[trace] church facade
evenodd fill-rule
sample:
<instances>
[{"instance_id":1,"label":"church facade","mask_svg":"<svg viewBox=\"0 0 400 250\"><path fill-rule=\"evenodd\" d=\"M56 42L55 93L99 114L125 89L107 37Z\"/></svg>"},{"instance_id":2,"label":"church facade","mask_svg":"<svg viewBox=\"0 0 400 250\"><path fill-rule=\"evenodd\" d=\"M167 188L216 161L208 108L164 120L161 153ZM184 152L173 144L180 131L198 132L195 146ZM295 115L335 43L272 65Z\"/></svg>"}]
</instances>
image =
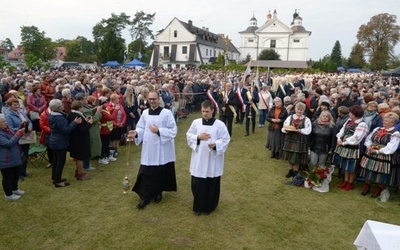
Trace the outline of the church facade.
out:
<instances>
[{"instance_id":1,"label":"church facade","mask_svg":"<svg viewBox=\"0 0 400 250\"><path fill-rule=\"evenodd\" d=\"M227 39L222 35L211 32L208 28L195 26L190 19L187 23L175 18L167 25L166 28L156 35L153 44L154 46L150 62L150 66L156 67L160 66L165 67L180 68L197 67L203 64L210 64L215 61L219 54L231 61L233 60L238 62L239 58L239 50Z\"/></svg>"},{"instance_id":2,"label":"church facade","mask_svg":"<svg viewBox=\"0 0 400 250\"><path fill-rule=\"evenodd\" d=\"M290 26L287 25L277 18L277 13L275 9L273 13L274 14L268 13L266 22L259 27L257 25L257 20L254 16L250 19L249 26L246 30L239 32L240 36L240 61L245 60L250 56L252 60L257 60L259 54L266 49L273 49L280 55L280 59L284 61L307 61L308 45L308 41L311 31L307 31L302 24L302 19L297 11L297 9L293 15L293 20Z\"/></svg>"}]
</instances>

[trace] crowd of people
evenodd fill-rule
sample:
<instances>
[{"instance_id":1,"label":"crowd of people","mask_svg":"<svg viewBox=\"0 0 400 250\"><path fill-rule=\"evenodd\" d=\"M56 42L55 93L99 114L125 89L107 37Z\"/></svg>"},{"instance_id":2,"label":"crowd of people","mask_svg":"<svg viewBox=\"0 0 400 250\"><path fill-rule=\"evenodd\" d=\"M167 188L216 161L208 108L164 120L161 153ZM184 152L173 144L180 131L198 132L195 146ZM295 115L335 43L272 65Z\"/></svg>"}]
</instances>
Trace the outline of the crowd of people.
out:
<instances>
[{"instance_id":1,"label":"crowd of people","mask_svg":"<svg viewBox=\"0 0 400 250\"><path fill-rule=\"evenodd\" d=\"M217 152L216 155L223 154L233 134L233 123L243 124L243 135L248 136L267 125L267 148L271 153L270 157L288 162L287 178L296 176L301 169L317 166L324 166L331 161L342 169L345 177L339 187L345 190L352 190L357 176L365 178L364 196L370 192L370 186L375 183L377 187L373 193L376 198L386 186L397 186L399 181L398 161L400 100L399 93L399 81L395 79L386 79L374 74L285 74L262 73L257 76L254 72L244 76L242 72L228 72L194 69L188 70L184 69L78 68L52 68L48 70L30 70L0 71L1 110L4 115L0 117L1 147L19 149L19 160L5 161L0 166L3 176L3 188L8 200L18 200L23 193L18 187L18 181L30 176L27 170L27 160L30 144L19 139L34 133L40 133L40 143L46 146L49 163L47 167L52 168L52 180L55 187L65 187L70 184L62 177L67 151L76 163L75 177L79 180L91 179L86 172L97 169L90 164L94 158L101 164L107 164L118 159L120 141L130 136L138 144L143 143L140 168L134 190L141 200L137 207L142 209L153 199L157 202L161 201L163 191L176 191L174 165L175 157L173 141L177 132L176 121L189 116L194 111L201 111L204 122L194 122L187 135L189 146L194 150L198 147ZM214 185L217 191L211 198L218 203L220 170L216 171L215 166L224 166L221 162L212 167L213 171L203 173L199 162L191 162L191 169L193 194L195 198L194 213L211 213L217 206L204 208L199 205L204 197L203 191L196 188ZM227 135L210 142L210 138L218 137L211 128L209 132L199 131L205 126L217 127L218 131L222 131L220 124L225 124ZM160 149L160 159L149 155L153 146ZM11 157L11 149L0 153L5 155L1 160ZM201 178L218 178L209 183L201 183ZM155 171L154 166L163 166L162 170ZM196 151L192 160L203 153ZM171 144L168 148L164 145L166 141Z\"/></svg>"}]
</instances>

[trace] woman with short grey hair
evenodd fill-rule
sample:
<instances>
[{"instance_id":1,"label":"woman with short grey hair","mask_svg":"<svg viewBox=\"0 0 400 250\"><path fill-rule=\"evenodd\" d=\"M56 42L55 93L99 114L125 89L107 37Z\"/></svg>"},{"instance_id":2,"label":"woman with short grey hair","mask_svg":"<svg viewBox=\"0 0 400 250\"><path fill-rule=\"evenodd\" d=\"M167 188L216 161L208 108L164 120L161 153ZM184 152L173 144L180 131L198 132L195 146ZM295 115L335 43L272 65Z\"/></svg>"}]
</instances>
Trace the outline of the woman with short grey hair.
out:
<instances>
[{"instance_id":1,"label":"woman with short grey hair","mask_svg":"<svg viewBox=\"0 0 400 250\"><path fill-rule=\"evenodd\" d=\"M62 178L62 174L63 170L66 160L66 153L69 146L69 134L73 131L76 126L82 122L82 118L76 117L72 122L68 122L66 113L64 111L64 107L61 101L57 99L50 100L49 106L52 112L48 115L48 120L51 131L49 142L49 146L53 149L53 157L52 176L53 184L57 187L65 187L70 184L63 179Z\"/></svg>"}]
</instances>

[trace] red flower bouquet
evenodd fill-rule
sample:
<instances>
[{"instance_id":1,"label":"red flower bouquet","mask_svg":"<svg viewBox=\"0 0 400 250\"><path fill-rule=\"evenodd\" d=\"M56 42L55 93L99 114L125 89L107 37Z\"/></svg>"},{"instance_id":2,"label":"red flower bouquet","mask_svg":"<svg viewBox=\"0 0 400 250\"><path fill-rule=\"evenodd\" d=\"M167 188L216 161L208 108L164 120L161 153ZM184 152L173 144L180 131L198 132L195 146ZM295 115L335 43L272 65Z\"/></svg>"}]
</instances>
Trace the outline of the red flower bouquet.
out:
<instances>
[{"instance_id":1,"label":"red flower bouquet","mask_svg":"<svg viewBox=\"0 0 400 250\"><path fill-rule=\"evenodd\" d=\"M310 186L312 185L317 187L321 186L321 182L328 177L328 176L330 172L329 168L324 166L324 167L317 165L312 171L308 172L306 172L307 176L307 180L306 180Z\"/></svg>"}]
</instances>

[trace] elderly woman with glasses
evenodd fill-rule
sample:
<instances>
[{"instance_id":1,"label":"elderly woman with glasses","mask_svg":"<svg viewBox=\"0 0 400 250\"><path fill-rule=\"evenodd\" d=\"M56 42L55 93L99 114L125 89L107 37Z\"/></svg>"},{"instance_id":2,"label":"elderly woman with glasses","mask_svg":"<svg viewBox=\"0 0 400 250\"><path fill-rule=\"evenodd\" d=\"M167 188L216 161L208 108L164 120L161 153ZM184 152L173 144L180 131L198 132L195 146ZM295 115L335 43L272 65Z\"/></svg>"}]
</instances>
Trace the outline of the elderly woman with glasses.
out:
<instances>
[{"instance_id":1,"label":"elderly woman with glasses","mask_svg":"<svg viewBox=\"0 0 400 250\"><path fill-rule=\"evenodd\" d=\"M400 134L394 126L399 121L399 117L396 113L390 112L384 115L383 122L383 127L375 128L367 137L364 144L367 149L360 163L361 169L360 176L365 178L365 187L361 194L364 196L370 192L370 187L372 183L376 183L377 187L371 196L375 198L379 196L385 185L394 186L394 182L397 173L391 168L395 163L396 158L394 155L398 148L400 140Z\"/></svg>"},{"instance_id":2,"label":"elderly woman with glasses","mask_svg":"<svg viewBox=\"0 0 400 250\"><path fill-rule=\"evenodd\" d=\"M5 112L5 116L9 128L14 134L20 129L24 127L26 132L31 132L33 127L32 123L25 113L20 110L19 102L16 98L12 97L5 102L9 107ZM20 144L23 155L23 160L22 164L20 168L20 180L24 180L24 176L25 178L31 175L26 172L27 164L27 156L28 158L30 144L28 143Z\"/></svg>"}]
</instances>

